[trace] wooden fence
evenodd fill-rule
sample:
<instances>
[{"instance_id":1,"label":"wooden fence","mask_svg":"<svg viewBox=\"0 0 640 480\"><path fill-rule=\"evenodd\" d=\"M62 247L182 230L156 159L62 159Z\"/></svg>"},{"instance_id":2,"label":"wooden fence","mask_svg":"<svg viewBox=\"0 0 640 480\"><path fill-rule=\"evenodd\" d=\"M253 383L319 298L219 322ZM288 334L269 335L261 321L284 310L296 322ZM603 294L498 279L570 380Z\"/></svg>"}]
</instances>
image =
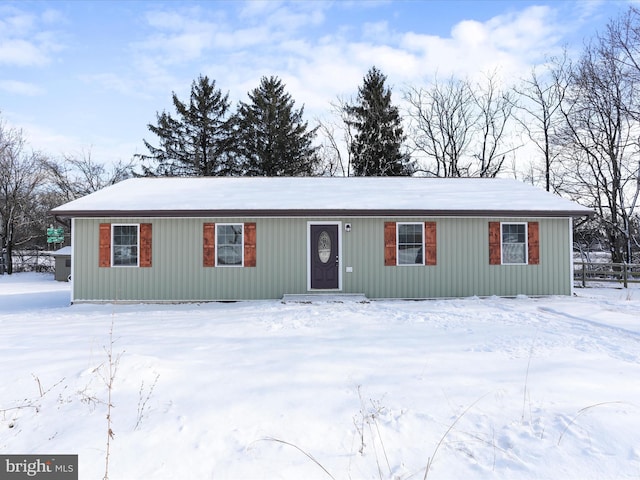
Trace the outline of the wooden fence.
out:
<instances>
[{"instance_id":1,"label":"wooden fence","mask_svg":"<svg viewBox=\"0 0 640 480\"><path fill-rule=\"evenodd\" d=\"M613 263L574 262L574 280L580 282L584 288L588 282L609 282L622 283L624 288L628 288L628 283L640 283L640 264Z\"/></svg>"}]
</instances>

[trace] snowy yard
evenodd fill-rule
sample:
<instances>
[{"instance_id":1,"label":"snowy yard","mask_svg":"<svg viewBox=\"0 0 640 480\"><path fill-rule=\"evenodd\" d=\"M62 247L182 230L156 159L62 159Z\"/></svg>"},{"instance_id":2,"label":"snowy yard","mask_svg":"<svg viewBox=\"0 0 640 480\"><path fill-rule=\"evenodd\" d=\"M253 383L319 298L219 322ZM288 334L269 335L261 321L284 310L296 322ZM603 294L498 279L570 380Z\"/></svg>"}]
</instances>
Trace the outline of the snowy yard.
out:
<instances>
[{"instance_id":1,"label":"snowy yard","mask_svg":"<svg viewBox=\"0 0 640 480\"><path fill-rule=\"evenodd\" d=\"M640 477L640 289L592 288L576 290L577 297L403 301L298 304L273 301L168 305L69 305L69 284L55 282L51 274L19 274L0 278L0 453L79 454L80 479L100 479L105 473L107 390L105 382L109 346L119 361L113 385L110 479L127 479L419 479L435 479L619 479Z\"/></svg>"}]
</instances>

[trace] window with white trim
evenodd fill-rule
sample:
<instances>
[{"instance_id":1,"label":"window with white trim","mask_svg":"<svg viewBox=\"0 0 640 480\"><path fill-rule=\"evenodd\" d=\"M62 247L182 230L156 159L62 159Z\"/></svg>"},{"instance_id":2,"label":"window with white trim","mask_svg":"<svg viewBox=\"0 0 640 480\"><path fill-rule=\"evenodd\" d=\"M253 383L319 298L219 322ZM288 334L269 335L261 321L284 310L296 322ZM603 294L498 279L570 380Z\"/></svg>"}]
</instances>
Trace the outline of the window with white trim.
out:
<instances>
[{"instance_id":1,"label":"window with white trim","mask_svg":"<svg viewBox=\"0 0 640 480\"><path fill-rule=\"evenodd\" d=\"M527 264L527 223L501 223L501 240L502 264Z\"/></svg>"},{"instance_id":2,"label":"window with white trim","mask_svg":"<svg viewBox=\"0 0 640 480\"><path fill-rule=\"evenodd\" d=\"M216 224L216 266L243 266L243 261L244 245L243 224Z\"/></svg>"},{"instance_id":3,"label":"window with white trim","mask_svg":"<svg viewBox=\"0 0 640 480\"><path fill-rule=\"evenodd\" d=\"M397 265L424 265L424 223L397 223Z\"/></svg>"},{"instance_id":4,"label":"window with white trim","mask_svg":"<svg viewBox=\"0 0 640 480\"><path fill-rule=\"evenodd\" d=\"M126 225L112 225L112 266L138 266L139 252L139 224L128 224Z\"/></svg>"}]
</instances>

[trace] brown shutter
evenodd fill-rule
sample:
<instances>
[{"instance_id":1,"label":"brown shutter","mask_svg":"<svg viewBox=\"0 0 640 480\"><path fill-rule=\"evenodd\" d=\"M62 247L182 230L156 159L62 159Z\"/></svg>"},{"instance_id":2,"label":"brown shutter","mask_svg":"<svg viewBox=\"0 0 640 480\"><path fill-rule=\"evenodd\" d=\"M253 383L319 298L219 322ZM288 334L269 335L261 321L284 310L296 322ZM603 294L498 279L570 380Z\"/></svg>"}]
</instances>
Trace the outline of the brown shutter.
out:
<instances>
[{"instance_id":1,"label":"brown shutter","mask_svg":"<svg viewBox=\"0 0 640 480\"><path fill-rule=\"evenodd\" d=\"M528 222L528 263L531 265L537 265L540 263L539 252L539 222Z\"/></svg>"},{"instance_id":2,"label":"brown shutter","mask_svg":"<svg viewBox=\"0 0 640 480\"><path fill-rule=\"evenodd\" d=\"M244 267L256 267L256 223L244 223Z\"/></svg>"},{"instance_id":3,"label":"brown shutter","mask_svg":"<svg viewBox=\"0 0 640 480\"><path fill-rule=\"evenodd\" d=\"M425 222L425 265L437 265L437 231L436 222Z\"/></svg>"},{"instance_id":4,"label":"brown shutter","mask_svg":"<svg viewBox=\"0 0 640 480\"><path fill-rule=\"evenodd\" d=\"M140 225L140 252L139 267L152 267L152 223L144 223Z\"/></svg>"},{"instance_id":5,"label":"brown shutter","mask_svg":"<svg viewBox=\"0 0 640 480\"><path fill-rule=\"evenodd\" d=\"M203 267L215 267L215 223L205 223L203 226Z\"/></svg>"},{"instance_id":6,"label":"brown shutter","mask_svg":"<svg viewBox=\"0 0 640 480\"><path fill-rule=\"evenodd\" d=\"M490 265L501 265L501 233L500 222L489 222L489 261Z\"/></svg>"},{"instance_id":7,"label":"brown shutter","mask_svg":"<svg viewBox=\"0 0 640 480\"><path fill-rule=\"evenodd\" d=\"M384 222L384 266L396 266L396 222Z\"/></svg>"},{"instance_id":8,"label":"brown shutter","mask_svg":"<svg viewBox=\"0 0 640 480\"><path fill-rule=\"evenodd\" d=\"M103 223L99 225L99 267L111 267L111 224L107 223Z\"/></svg>"}]
</instances>

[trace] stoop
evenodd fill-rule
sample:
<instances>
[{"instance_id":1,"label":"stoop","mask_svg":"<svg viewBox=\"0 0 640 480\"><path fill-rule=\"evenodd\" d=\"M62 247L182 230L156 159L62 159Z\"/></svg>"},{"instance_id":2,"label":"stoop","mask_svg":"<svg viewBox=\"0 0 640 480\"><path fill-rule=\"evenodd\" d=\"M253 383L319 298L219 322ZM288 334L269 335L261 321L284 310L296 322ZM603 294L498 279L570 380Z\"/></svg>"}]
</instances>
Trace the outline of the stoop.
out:
<instances>
[{"instance_id":1,"label":"stoop","mask_svg":"<svg viewBox=\"0 0 640 480\"><path fill-rule=\"evenodd\" d=\"M319 293L317 294L285 294L282 298L282 303L370 303L369 299L363 294L347 294L325 293Z\"/></svg>"}]
</instances>

